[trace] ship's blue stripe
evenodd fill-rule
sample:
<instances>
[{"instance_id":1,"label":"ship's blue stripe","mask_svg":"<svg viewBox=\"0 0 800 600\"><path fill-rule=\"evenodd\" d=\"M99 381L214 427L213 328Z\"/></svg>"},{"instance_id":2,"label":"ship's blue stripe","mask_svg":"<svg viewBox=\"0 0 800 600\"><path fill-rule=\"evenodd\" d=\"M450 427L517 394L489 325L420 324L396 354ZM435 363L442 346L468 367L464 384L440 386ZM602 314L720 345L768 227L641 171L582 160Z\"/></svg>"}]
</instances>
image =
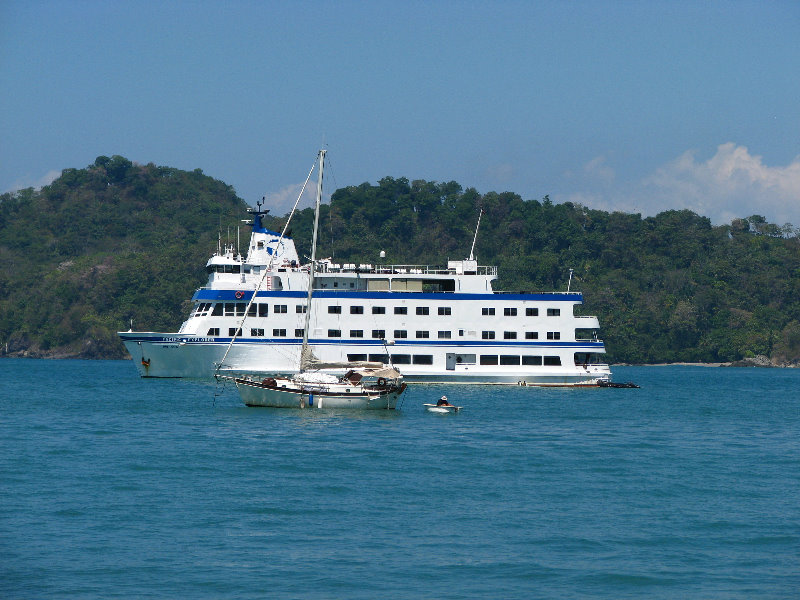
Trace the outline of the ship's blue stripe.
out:
<instances>
[{"instance_id":1,"label":"ship's blue stripe","mask_svg":"<svg viewBox=\"0 0 800 600\"><path fill-rule=\"evenodd\" d=\"M471 300L490 300L497 303L517 300L559 302L583 302L582 293L523 293L519 294L493 293L426 293L404 292L372 292L350 291L314 290L314 298L327 299L408 300L438 300L444 302ZM192 301L249 301L252 296L252 291L237 290L199 289L194 294ZM302 291L259 291L256 297L273 299L290 298L306 298L307 292Z\"/></svg>"}]
</instances>

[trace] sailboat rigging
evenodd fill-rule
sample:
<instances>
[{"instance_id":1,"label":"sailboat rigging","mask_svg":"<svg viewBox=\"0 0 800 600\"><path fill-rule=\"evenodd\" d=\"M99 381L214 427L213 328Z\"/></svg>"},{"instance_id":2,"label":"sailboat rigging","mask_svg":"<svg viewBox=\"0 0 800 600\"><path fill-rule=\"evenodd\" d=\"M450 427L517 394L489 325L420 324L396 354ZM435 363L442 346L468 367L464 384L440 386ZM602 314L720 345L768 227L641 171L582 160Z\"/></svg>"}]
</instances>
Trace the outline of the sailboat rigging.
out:
<instances>
[{"instance_id":1,"label":"sailboat rigging","mask_svg":"<svg viewBox=\"0 0 800 600\"><path fill-rule=\"evenodd\" d=\"M406 386L400 373L392 367L379 363L323 363L314 356L309 340L316 261L316 252L320 206L322 196L324 165L326 150L321 149L316 157L319 167L312 244L311 260L308 271L308 281L302 343L299 362L299 372L292 376L223 375L217 372L217 379L234 381L244 403L249 406L300 408L310 407L330 408L395 409L399 398ZM342 376L334 375L330 370L345 370Z\"/></svg>"}]
</instances>

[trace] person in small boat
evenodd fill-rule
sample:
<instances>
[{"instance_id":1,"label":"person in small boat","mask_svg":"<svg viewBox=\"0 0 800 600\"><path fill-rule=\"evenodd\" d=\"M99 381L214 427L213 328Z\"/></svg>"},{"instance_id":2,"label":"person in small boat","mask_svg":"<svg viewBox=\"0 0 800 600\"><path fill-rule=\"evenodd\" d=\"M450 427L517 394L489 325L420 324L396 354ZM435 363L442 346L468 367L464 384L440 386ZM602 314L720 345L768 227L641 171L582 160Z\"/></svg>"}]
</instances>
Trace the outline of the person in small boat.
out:
<instances>
[{"instance_id":1,"label":"person in small boat","mask_svg":"<svg viewBox=\"0 0 800 600\"><path fill-rule=\"evenodd\" d=\"M447 398L446 396L442 396L437 402L437 406L454 406L449 403Z\"/></svg>"}]
</instances>

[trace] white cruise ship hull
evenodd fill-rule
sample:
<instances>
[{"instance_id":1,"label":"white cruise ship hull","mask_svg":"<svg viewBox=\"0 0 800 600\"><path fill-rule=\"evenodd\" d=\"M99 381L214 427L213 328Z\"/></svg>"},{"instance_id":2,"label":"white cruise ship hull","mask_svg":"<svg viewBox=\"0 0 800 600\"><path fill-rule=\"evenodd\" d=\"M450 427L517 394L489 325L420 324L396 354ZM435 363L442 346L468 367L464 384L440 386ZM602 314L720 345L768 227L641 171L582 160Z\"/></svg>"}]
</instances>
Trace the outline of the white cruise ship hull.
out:
<instances>
[{"instance_id":1,"label":"white cruise ship hull","mask_svg":"<svg viewBox=\"0 0 800 600\"><path fill-rule=\"evenodd\" d=\"M545 386L588 386L597 385L598 380L610 380L610 368L603 364L549 366L533 366L523 369L517 365L491 365L448 363L448 356L474 356L523 354L534 352L554 354L560 351L565 357L563 361L573 363L573 348L566 345L558 350L552 346L533 350L533 346L446 346L398 345L389 346L390 354L428 355L433 357L433 365L397 364L407 383L440 383L505 384ZM214 342L198 336L145 332L120 332L122 339L140 376L158 378L212 378L225 354L229 340ZM261 373L275 375L288 375L296 373L301 339L290 342L257 342L238 340L232 345L222 369L226 372ZM364 344L340 343L314 346L321 359L332 362L344 362L356 354L385 354L386 348L377 343L365 349Z\"/></svg>"}]
</instances>

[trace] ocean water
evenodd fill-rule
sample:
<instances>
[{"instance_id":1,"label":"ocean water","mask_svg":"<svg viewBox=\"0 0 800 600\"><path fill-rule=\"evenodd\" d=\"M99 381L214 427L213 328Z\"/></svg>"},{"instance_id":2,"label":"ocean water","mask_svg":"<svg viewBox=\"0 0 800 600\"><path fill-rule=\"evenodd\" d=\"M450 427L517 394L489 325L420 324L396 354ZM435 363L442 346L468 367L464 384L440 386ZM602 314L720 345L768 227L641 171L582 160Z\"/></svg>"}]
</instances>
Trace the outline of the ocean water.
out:
<instances>
[{"instance_id":1,"label":"ocean water","mask_svg":"<svg viewBox=\"0 0 800 600\"><path fill-rule=\"evenodd\" d=\"M800 370L681 367L622 367L614 370L616 381L636 381L642 389L548 389L487 386L411 386L399 411L355 412L244 408L234 388L199 381L139 379L130 363L122 361L51 361L0 359L0 597L5 598L719 598L800 598ZM421 406L445 394L464 409L456 415L428 414Z\"/></svg>"}]
</instances>

